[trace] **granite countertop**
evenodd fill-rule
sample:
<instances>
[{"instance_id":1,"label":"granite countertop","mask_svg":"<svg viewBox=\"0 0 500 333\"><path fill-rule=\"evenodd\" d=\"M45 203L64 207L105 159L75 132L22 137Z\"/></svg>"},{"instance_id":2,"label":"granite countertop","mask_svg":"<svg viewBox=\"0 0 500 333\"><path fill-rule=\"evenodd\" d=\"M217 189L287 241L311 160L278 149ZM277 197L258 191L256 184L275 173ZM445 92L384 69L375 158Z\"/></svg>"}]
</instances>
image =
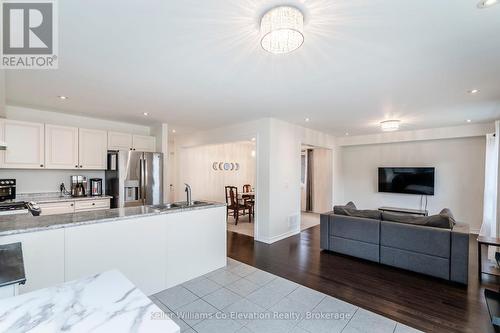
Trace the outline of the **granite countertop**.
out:
<instances>
[{"instance_id":1,"label":"granite countertop","mask_svg":"<svg viewBox=\"0 0 500 333\"><path fill-rule=\"evenodd\" d=\"M43 203L51 203L59 202L78 201L95 200L104 199L111 199L114 197L105 195L99 196L72 197L67 195L61 196L59 192L52 192L48 193L29 193L19 194L15 197L17 201L24 201L28 202L32 201L38 203L38 204Z\"/></svg>"},{"instance_id":2,"label":"granite countertop","mask_svg":"<svg viewBox=\"0 0 500 333\"><path fill-rule=\"evenodd\" d=\"M170 318L124 276L118 271L114 270L72 281L53 287L39 290L25 294L0 300L0 332L97 332L107 333L112 332L178 333L181 329Z\"/></svg>"},{"instance_id":3,"label":"granite countertop","mask_svg":"<svg viewBox=\"0 0 500 333\"><path fill-rule=\"evenodd\" d=\"M10 244L0 245L0 287L2 287L14 284L24 284L26 280L25 275L24 264L23 260L22 247L20 242Z\"/></svg>"},{"instance_id":4,"label":"granite countertop","mask_svg":"<svg viewBox=\"0 0 500 333\"><path fill-rule=\"evenodd\" d=\"M156 206L141 206L91 211L63 214L43 216L33 216L26 214L0 216L0 236L47 230L90 224L119 221L128 219L165 214L176 213L187 211L212 208L217 207L224 207L226 203L208 202L203 203L205 204L192 206L171 208L164 205Z\"/></svg>"}]
</instances>

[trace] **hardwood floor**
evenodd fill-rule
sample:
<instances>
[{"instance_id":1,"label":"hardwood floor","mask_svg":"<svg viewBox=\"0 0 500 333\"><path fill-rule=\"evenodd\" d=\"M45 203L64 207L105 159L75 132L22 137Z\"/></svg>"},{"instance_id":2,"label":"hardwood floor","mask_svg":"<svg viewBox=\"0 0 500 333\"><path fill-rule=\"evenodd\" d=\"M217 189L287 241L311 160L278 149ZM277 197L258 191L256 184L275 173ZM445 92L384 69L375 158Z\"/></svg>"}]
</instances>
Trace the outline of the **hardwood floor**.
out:
<instances>
[{"instance_id":1,"label":"hardwood floor","mask_svg":"<svg viewBox=\"0 0 500 333\"><path fill-rule=\"evenodd\" d=\"M232 258L330 295L416 328L428 332L456 332L485 333L494 332L489 320L488 312L484 299L484 287L499 290L499 282L485 276L481 285L477 281L477 252L476 237L471 235L469 262L469 286L467 287L426 276L326 251L320 251L319 246L320 241L319 226L305 230L297 235L269 245L261 242L254 242L253 238L244 235L228 232L228 256Z\"/></svg>"}]
</instances>

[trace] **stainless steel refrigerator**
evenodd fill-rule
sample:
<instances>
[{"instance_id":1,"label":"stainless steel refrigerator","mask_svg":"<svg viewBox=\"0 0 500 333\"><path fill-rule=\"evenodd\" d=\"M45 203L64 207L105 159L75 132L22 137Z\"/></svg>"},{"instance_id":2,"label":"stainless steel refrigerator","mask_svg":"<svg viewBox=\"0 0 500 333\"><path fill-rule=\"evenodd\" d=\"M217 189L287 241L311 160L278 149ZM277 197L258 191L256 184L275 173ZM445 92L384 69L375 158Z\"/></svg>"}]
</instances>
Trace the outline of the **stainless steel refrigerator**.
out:
<instances>
[{"instance_id":1,"label":"stainless steel refrigerator","mask_svg":"<svg viewBox=\"0 0 500 333\"><path fill-rule=\"evenodd\" d=\"M108 166L105 174L106 184L106 194L112 196L111 204L111 208L128 207L147 205L158 205L163 204L163 153L156 153L132 151L110 151L108 154Z\"/></svg>"}]
</instances>

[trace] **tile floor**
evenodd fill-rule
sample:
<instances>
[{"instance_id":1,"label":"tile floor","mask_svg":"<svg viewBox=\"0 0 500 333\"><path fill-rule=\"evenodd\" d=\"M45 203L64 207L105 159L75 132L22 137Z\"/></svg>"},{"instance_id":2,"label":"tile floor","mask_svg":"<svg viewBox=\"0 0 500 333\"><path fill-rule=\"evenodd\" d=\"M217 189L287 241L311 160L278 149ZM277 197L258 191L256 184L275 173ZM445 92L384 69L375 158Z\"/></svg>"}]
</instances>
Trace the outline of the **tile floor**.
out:
<instances>
[{"instance_id":1,"label":"tile floor","mask_svg":"<svg viewBox=\"0 0 500 333\"><path fill-rule=\"evenodd\" d=\"M178 286L163 291L152 296L151 299L180 326L181 332L216 333L264 333L268 332L277 333L283 332L304 333L364 332L377 333L415 333L419 331L384 317L274 275L228 258L227 266Z\"/></svg>"}]
</instances>

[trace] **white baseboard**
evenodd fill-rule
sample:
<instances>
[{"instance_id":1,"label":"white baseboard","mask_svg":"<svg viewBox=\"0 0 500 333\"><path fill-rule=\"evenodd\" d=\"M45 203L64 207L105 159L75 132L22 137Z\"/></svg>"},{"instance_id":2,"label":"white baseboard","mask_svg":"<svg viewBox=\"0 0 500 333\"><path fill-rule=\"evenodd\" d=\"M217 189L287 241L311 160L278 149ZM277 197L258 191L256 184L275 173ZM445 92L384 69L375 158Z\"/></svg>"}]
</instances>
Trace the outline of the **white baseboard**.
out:
<instances>
[{"instance_id":1,"label":"white baseboard","mask_svg":"<svg viewBox=\"0 0 500 333\"><path fill-rule=\"evenodd\" d=\"M256 240L265 243L270 244L295 235L300 233L300 230L291 230L289 231L284 233L273 237L267 237L259 239L254 239Z\"/></svg>"}]
</instances>

